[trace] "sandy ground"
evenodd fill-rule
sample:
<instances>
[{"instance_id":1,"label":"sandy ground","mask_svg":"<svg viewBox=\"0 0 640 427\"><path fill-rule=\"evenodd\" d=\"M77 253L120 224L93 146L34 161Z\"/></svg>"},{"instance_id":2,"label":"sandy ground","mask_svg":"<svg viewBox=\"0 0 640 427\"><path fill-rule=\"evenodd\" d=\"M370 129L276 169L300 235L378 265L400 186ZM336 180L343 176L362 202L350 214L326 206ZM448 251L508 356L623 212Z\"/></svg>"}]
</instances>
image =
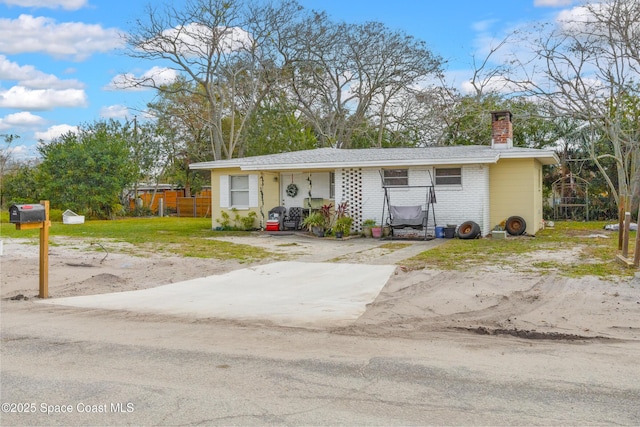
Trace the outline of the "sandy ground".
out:
<instances>
[{"instance_id":1,"label":"sandy ground","mask_svg":"<svg viewBox=\"0 0 640 427\"><path fill-rule=\"evenodd\" d=\"M443 240L388 246L374 239L329 240L298 236L257 236L226 239L262 247L284 254L289 261L396 265L393 275L362 315L350 324L326 325L323 329L279 326L267 320L196 319L177 316L38 304L38 247L35 241L5 239L0 264L0 399L3 403L0 425L70 426L109 425L634 425L640 420L640 370L640 280L610 281L586 278L578 280L530 272L535 261L576 262L581 258L579 248L533 254L510 261L508 270L487 265L466 273L429 269L409 271L402 261L438 244ZM143 289L228 272L249 266L235 261L172 257L156 253L143 254L119 244L53 238L50 247L50 297L55 298Z\"/></svg>"},{"instance_id":2,"label":"sandy ground","mask_svg":"<svg viewBox=\"0 0 640 427\"><path fill-rule=\"evenodd\" d=\"M383 243L372 239L324 240L295 235L285 236L256 235L249 237L234 237L225 240L263 247L279 253L285 253L288 260L305 261L325 261L370 264L397 264L397 269L379 295L368 307L365 313L351 325L330 327L332 333L367 336L420 338L437 331L499 335L506 334L527 338L572 340L590 338L604 340L640 340L640 279L607 281L595 278L571 279L552 274L517 273L518 262L530 265L535 260L552 259L573 262L579 258L579 250L571 249L554 253L541 252L513 263L514 268L506 270L487 266L468 272L454 272L429 269L410 271L402 267L402 260L431 247L441 242L412 242L406 247L394 249L381 248ZM85 241L54 238L50 247L49 293L52 298L142 289L230 271L248 266L236 261L173 257L149 253L137 257L117 252L124 247L105 242L98 245ZM38 242L21 239L4 239L3 253L0 259L0 278L3 315L32 306L38 290Z\"/></svg>"}]
</instances>

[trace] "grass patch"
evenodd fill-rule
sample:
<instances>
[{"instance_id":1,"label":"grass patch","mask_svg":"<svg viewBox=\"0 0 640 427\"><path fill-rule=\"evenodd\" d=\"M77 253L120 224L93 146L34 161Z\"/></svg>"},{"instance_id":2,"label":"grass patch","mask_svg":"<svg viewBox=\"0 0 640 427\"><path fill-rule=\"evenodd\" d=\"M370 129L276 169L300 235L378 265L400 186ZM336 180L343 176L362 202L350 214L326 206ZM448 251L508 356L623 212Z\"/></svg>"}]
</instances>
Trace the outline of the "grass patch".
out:
<instances>
[{"instance_id":1,"label":"grass patch","mask_svg":"<svg viewBox=\"0 0 640 427\"><path fill-rule=\"evenodd\" d=\"M440 269L464 271L491 266L525 272L555 272L570 277L595 276L604 278L631 277L637 270L628 268L616 261L618 240L617 233L603 230L604 222L566 222L558 221L553 229L542 230L534 237L510 237L500 240L487 238L472 240L449 239L439 246L406 260L405 264L408 268L420 269L426 266ZM226 236L246 236L250 232L234 231L213 231L210 219L165 217L131 218L108 221L90 220L78 225L65 225L60 222L53 222L49 235L70 238L70 242L54 243L77 247L76 239L95 244L93 250L100 251L100 244L110 252L128 253L137 256L153 253L190 257L222 259L233 259L243 263L269 259L283 259L284 255L258 247L222 241L214 238ZM6 211L0 213L0 237L22 238L33 244L38 244L39 230L17 231L14 224L9 224ZM401 249L411 244L402 242L385 242L378 248L392 251ZM630 232L630 254L634 251L636 232ZM286 243L281 246L295 245Z\"/></svg>"},{"instance_id":2,"label":"grass patch","mask_svg":"<svg viewBox=\"0 0 640 427\"><path fill-rule=\"evenodd\" d=\"M522 236L497 239L486 238L473 240L452 239L437 247L406 260L408 267L418 269L427 266L441 269L462 271L475 269L480 267L493 266L500 268L511 268L517 271L533 271L542 273L554 271L569 277L581 277L589 275L605 278L624 277L633 276L636 270L628 268L615 260L618 250L618 233L603 230L605 222L556 222L554 228L542 230L534 237ZM630 254L634 251L636 232L630 234Z\"/></svg>"},{"instance_id":3,"label":"grass patch","mask_svg":"<svg viewBox=\"0 0 640 427\"><path fill-rule=\"evenodd\" d=\"M136 255L144 255L144 252L158 252L170 255L204 258L231 259L247 262L269 258L279 259L280 255L258 247L215 240L215 237L234 235L246 235L248 232L232 232L214 231L211 227L211 220L206 218L194 218L159 217L155 218L133 218L99 221L87 221L83 224L73 225L65 225L60 222L52 222L49 235L82 239L102 244L111 252L130 253ZM0 224L0 236L33 239L35 245L39 235L39 230L17 231L15 225L4 222ZM129 245L117 245L122 242Z\"/></svg>"}]
</instances>

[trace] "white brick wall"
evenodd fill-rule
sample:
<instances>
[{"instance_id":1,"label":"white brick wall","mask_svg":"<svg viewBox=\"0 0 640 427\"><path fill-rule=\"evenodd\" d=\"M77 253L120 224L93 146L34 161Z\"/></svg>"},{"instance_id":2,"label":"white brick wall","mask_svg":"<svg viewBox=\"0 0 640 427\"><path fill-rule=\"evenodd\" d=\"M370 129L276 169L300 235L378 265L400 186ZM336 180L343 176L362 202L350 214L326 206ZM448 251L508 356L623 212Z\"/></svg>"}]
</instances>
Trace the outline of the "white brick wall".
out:
<instances>
[{"instance_id":1,"label":"white brick wall","mask_svg":"<svg viewBox=\"0 0 640 427\"><path fill-rule=\"evenodd\" d=\"M488 234L492 227L489 221L489 167L482 165L462 166L462 186L435 186L436 202L433 206L437 225L459 224L471 220L477 222L481 228L483 236ZM373 219L380 224L382 220L384 195L379 169L362 169L362 193L360 223L354 225L354 229L360 230L361 220ZM282 174L281 179L284 206L303 206L303 199L308 196L308 174ZM426 205L426 188L405 189L400 188L390 190L391 205ZM431 185L435 173L433 167L409 168L409 185ZM311 177L313 182L312 193L313 197L329 198L329 180L328 173L313 173ZM343 199L342 184L343 170L337 169L335 176L335 203L339 204ZM298 185L299 191L297 196L293 199L286 196L286 186L293 181ZM430 210L429 226L433 224ZM354 203L350 203L350 209L355 209ZM352 212L353 217L359 216Z\"/></svg>"},{"instance_id":2,"label":"white brick wall","mask_svg":"<svg viewBox=\"0 0 640 427\"><path fill-rule=\"evenodd\" d=\"M460 224L466 221L475 221L480 225L483 236L489 233L491 229L489 222L489 171L488 167L481 165L462 166L462 186L435 186L436 202L434 206L437 225ZM362 174L363 190L362 219L375 219L378 223L382 221L384 194L382 187L379 169L363 169ZM425 208L426 200L426 188L405 189L399 188L390 190L390 200L392 205L421 205ZM409 185L431 185L431 177L435 175L433 168L410 168L409 173ZM433 225L430 217L429 224Z\"/></svg>"},{"instance_id":3,"label":"white brick wall","mask_svg":"<svg viewBox=\"0 0 640 427\"><path fill-rule=\"evenodd\" d=\"M380 178L379 169L362 169L362 176L363 196L362 201L362 216L363 220L369 219L373 219L379 224L382 220L382 215L384 195Z\"/></svg>"},{"instance_id":4,"label":"white brick wall","mask_svg":"<svg viewBox=\"0 0 640 427\"><path fill-rule=\"evenodd\" d=\"M491 228L489 224L489 168L482 165L470 165L462 167L462 186L435 186L437 204L435 206L437 225L455 224L459 225L466 221L473 221L479 224L483 235L488 234Z\"/></svg>"}]
</instances>

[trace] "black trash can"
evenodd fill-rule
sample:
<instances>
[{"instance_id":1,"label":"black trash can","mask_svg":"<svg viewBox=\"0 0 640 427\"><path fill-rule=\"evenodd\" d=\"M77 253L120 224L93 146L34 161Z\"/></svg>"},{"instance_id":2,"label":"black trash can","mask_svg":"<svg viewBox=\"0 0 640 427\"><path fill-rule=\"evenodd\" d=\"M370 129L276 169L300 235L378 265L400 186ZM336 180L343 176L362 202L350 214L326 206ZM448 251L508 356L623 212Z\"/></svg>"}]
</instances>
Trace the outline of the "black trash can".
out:
<instances>
[{"instance_id":1,"label":"black trash can","mask_svg":"<svg viewBox=\"0 0 640 427\"><path fill-rule=\"evenodd\" d=\"M453 238L455 237L455 233L456 227L454 226L455 227L446 226L448 227L444 227L444 238L449 238L447 239Z\"/></svg>"}]
</instances>

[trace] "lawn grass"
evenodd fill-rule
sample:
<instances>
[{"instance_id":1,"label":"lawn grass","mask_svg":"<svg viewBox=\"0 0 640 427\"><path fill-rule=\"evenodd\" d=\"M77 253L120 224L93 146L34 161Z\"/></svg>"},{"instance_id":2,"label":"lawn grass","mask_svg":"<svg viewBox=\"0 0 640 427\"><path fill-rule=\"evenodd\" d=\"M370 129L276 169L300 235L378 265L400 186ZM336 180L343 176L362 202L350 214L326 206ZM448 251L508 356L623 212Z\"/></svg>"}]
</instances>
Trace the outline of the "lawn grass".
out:
<instances>
[{"instance_id":1,"label":"lawn grass","mask_svg":"<svg viewBox=\"0 0 640 427\"><path fill-rule=\"evenodd\" d=\"M509 237L503 240L487 238L472 240L450 239L439 246L406 260L405 267L419 269L426 267L463 271L485 266L494 266L500 268L512 268L524 272L554 272L571 277L591 275L605 278L626 277L631 276L638 270L624 266L616 260L618 240L617 233L603 230L605 222L571 222L557 221L554 228L543 229L534 237ZM211 220L207 218L154 217L150 218L132 218L104 221L90 221L77 225L65 225L60 222L53 222L49 232L52 237L59 236L96 243L95 250L101 250L100 245L107 247L110 252L124 252L140 256L146 253L163 253L180 256L237 260L241 262L251 262L266 259L281 259L281 255L258 247L221 241L213 238L232 235L247 235L248 232L217 231L211 230ZM14 225L8 223L8 215L5 211L0 213L0 236L15 238L27 238L38 245L38 230L16 231ZM569 256L565 259L551 256L547 259L540 258L540 253L561 254L577 248L578 256ZM387 242L380 247L395 250L405 247L407 243L397 242ZM636 233L631 231L629 250L633 254ZM607 236L609 238L598 238L593 235Z\"/></svg>"},{"instance_id":2,"label":"lawn grass","mask_svg":"<svg viewBox=\"0 0 640 427\"><path fill-rule=\"evenodd\" d=\"M156 217L154 218L131 218L101 221L97 220L87 221L83 224L73 225L65 225L59 222L52 222L50 237L61 236L86 240L108 247L110 252L130 252L139 255L150 252L191 257L227 259L235 259L241 262L249 262L269 258L279 258L279 254L249 245L238 244L212 239L216 237L238 234L246 234L246 232L224 232L212 230L210 218L194 218ZM39 230L17 231L12 223L0 222L0 236L16 238L32 238L35 245L38 243ZM116 245L123 242L129 245Z\"/></svg>"},{"instance_id":3,"label":"lawn grass","mask_svg":"<svg viewBox=\"0 0 640 427\"><path fill-rule=\"evenodd\" d=\"M498 268L511 268L523 272L555 272L570 277L579 277L591 275L603 278L627 277L633 275L636 270L624 266L615 260L618 253L618 233L603 230L605 222L567 222L555 222L555 227L539 231L535 237L526 236L510 237L506 239L497 239L485 238L473 240L452 239L437 247L411 258L407 262L408 268L424 268L424 265L440 269L464 271L484 266L494 266ZM561 254L572 249L579 249L578 259L569 256L565 259L538 259L541 253ZM634 249L636 232L631 232L629 246L630 254Z\"/></svg>"}]
</instances>

